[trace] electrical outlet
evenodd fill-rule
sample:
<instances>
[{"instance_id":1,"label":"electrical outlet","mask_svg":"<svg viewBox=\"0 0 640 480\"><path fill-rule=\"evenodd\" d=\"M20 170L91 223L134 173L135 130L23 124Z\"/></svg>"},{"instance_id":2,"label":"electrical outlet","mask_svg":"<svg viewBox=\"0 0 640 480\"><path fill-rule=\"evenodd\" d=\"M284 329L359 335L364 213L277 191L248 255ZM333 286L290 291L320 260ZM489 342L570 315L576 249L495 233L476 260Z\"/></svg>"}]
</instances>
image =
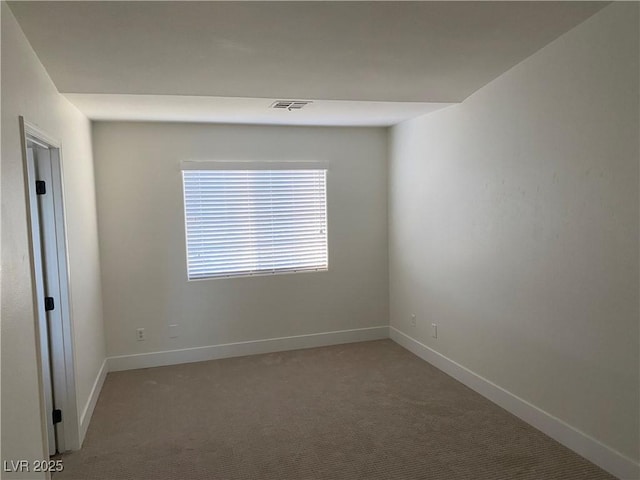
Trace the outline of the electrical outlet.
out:
<instances>
[{"instance_id":1,"label":"electrical outlet","mask_svg":"<svg viewBox=\"0 0 640 480\"><path fill-rule=\"evenodd\" d=\"M433 323L431 325L432 332L432 336L433 338L437 338L437 324Z\"/></svg>"},{"instance_id":2,"label":"electrical outlet","mask_svg":"<svg viewBox=\"0 0 640 480\"><path fill-rule=\"evenodd\" d=\"M416 321L416 316L415 314L411 314L411 325L412 327L416 327L417 322Z\"/></svg>"},{"instance_id":3,"label":"electrical outlet","mask_svg":"<svg viewBox=\"0 0 640 480\"><path fill-rule=\"evenodd\" d=\"M178 325L174 324L170 325L168 325L168 334L169 338L176 338L179 336L178 331Z\"/></svg>"},{"instance_id":4,"label":"electrical outlet","mask_svg":"<svg viewBox=\"0 0 640 480\"><path fill-rule=\"evenodd\" d=\"M145 340L145 332L144 328L138 328L136 331L136 337L137 341L141 341Z\"/></svg>"}]
</instances>

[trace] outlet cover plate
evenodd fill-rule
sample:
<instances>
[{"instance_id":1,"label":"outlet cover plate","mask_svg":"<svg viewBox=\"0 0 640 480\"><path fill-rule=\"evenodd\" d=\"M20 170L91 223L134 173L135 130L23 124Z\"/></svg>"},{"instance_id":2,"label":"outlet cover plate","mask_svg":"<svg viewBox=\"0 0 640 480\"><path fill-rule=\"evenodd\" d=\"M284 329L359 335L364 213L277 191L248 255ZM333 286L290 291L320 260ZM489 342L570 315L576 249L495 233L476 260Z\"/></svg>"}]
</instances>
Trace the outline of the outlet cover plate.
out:
<instances>
[{"instance_id":1,"label":"outlet cover plate","mask_svg":"<svg viewBox=\"0 0 640 480\"><path fill-rule=\"evenodd\" d=\"M174 324L170 324L172 325L168 325L168 337L171 338L177 338L179 335L178 329L178 325Z\"/></svg>"}]
</instances>

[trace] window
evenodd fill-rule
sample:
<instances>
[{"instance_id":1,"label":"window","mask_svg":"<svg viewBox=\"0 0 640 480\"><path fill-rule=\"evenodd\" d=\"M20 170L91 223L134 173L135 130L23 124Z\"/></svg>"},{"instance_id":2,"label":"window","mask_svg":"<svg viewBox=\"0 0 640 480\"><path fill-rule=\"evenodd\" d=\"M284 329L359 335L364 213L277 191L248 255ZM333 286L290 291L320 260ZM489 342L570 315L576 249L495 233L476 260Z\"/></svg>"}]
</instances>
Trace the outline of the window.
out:
<instances>
[{"instance_id":1,"label":"window","mask_svg":"<svg viewBox=\"0 0 640 480\"><path fill-rule=\"evenodd\" d=\"M323 270L328 269L327 242L326 186L326 169L230 170L185 170L183 172L183 184L186 232L188 279L192 280L208 278Z\"/></svg>"}]
</instances>

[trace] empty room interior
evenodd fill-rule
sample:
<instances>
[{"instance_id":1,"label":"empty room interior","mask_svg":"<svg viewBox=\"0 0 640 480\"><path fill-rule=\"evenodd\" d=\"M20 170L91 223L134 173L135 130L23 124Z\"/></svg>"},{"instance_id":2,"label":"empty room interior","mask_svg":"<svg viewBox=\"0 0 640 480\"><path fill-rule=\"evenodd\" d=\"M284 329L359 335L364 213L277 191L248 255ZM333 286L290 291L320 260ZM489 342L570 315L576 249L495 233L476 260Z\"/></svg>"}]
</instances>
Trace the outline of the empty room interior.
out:
<instances>
[{"instance_id":1,"label":"empty room interior","mask_svg":"<svg viewBox=\"0 0 640 480\"><path fill-rule=\"evenodd\" d=\"M345 1L1 1L1 479L263 479L267 480L340 479L640 479L640 3L632 1Z\"/></svg>"}]
</instances>

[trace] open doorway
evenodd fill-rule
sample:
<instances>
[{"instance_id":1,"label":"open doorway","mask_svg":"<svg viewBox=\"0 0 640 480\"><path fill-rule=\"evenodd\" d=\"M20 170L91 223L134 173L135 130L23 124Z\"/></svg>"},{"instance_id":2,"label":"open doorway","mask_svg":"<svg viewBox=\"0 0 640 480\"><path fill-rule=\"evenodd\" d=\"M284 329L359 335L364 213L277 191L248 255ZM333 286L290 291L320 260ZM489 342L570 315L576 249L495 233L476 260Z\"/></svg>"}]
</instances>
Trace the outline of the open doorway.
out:
<instances>
[{"instance_id":1,"label":"open doorway","mask_svg":"<svg viewBox=\"0 0 640 480\"><path fill-rule=\"evenodd\" d=\"M70 312L70 299L61 156L61 144L20 117L24 165L27 185L28 207L32 260L32 276L34 283L34 307L37 323L42 403L44 407L48 449L50 455L79 447L79 436L75 389L75 376L73 354L73 336Z\"/></svg>"}]
</instances>

